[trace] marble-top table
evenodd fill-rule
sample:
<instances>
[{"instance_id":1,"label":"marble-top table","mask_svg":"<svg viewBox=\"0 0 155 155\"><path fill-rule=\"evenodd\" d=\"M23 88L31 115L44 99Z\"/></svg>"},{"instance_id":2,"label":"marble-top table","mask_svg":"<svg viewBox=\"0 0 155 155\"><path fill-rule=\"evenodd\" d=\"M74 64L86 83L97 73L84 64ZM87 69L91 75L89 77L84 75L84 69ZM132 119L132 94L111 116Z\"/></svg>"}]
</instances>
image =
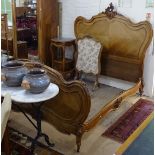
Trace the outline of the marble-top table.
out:
<instances>
[{"instance_id":1,"label":"marble-top table","mask_svg":"<svg viewBox=\"0 0 155 155\"><path fill-rule=\"evenodd\" d=\"M49 87L43 92L39 94L34 94L29 92L25 90L21 87L10 87L6 86L2 81L1 86L1 95L4 96L8 93L12 95L11 96L12 101L16 101L15 102L15 103L13 102L14 105L15 106L22 112L31 123L36 129L37 130L37 134L35 138L33 139L31 147L31 153L33 154L35 147L36 143L37 145L37 141L40 137L44 137L47 144L52 147L54 146L54 143L50 143L49 141L49 137L44 133L42 133L41 123L42 117L42 113L41 108L44 103L44 101L46 101L54 97L59 93L59 89L57 85L52 83L50 83ZM22 108L22 105L19 103L23 103L32 105L32 106L34 113L34 117L37 123L37 125L35 125L31 119L29 117L24 111Z\"/></svg>"},{"instance_id":2,"label":"marble-top table","mask_svg":"<svg viewBox=\"0 0 155 155\"><path fill-rule=\"evenodd\" d=\"M34 94L29 92L25 90L21 87L10 87L6 86L2 81L1 86L1 95L3 96L8 93L11 94L11 99L16 102L21 103L36 103L45 101L50 99L54 97L59 93L59 89L57 85L52 83L50 83L49 87L43 92L39 94Z\"/></svg>"}]
</instances>

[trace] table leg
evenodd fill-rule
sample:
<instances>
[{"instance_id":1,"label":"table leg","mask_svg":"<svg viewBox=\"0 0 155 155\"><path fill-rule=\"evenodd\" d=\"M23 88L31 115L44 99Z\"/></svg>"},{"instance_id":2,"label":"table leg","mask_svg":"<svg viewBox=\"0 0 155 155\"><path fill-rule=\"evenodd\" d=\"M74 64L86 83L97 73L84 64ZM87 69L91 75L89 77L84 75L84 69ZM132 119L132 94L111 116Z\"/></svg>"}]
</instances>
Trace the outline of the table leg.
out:
<instances>
[{"instance_id":1,"label":"table leg","mask_svg":"<svg viewBox=\"0 0 155 155\"><path fill-rule=\"evenodd\" d=\"M50 143L49 138L46 134L42 133L41 126L42 114L41 109L42 103L39 104L41 105L35 106L32 102L32 106L35 111L36 115L36 118L35 118L37 122L37 134L35 138L32 142L31 149L31 153L33 154L35 147L36 143L37 145L37 141L40 137L44 137L46 142L48 145L48 146L53 147L54 145L54 143Z\"/></svg>"}]
</instances>

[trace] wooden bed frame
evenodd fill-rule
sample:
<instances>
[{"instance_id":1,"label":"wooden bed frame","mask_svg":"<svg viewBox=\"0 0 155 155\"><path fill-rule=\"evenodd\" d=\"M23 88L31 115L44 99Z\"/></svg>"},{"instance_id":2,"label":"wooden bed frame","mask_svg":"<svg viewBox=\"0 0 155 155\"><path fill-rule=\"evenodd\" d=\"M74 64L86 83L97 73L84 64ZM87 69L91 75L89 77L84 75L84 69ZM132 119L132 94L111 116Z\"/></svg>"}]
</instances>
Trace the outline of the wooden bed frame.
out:
<instances>
[{"instance_id":1,"label":"wooden bed frame","mask_svg":"<svg viewBox=\"0 0 155 155\"><path fill-rule=\"evenodd\" d=\"M101 62L102 63L101 68L101 74L116 78L133 82L137 82L143 74L143 63L146 51L152 39L152 27L150 23L146 21L140 22L135 24L129 19L113 11L113 7L111 3L111 6L106 9L106 11L94 16L89 20L88 20L83 17L78 17L75 22L75 34L76 38L80 38L88 35L94 38L102 43L103 47Z\"/></svg>"},{"instance_id":2,"label":"wooden bed frame","mask_svg":"<svg viewBox=\"0 0 155 155\"><path fill-rule=\"evenodd\" d=\"M56 83L59 87L60 91L58 95L54 98L50 100L45 103L42 109L43 115L43 119L53 125L61 132L68 134L73 134L76 136L77 152L79 152L81 144L81 139L83 134L91 129L108 113L113 110L117 109L121 103L127 96L135 94L139 89L141 95L143 86L142 82L143 64L144 59L146 51L151 41L152 37L152 29L150 23L146 21L137 24L133 23L127 18L123 16L118 14L108 7L105 12L99 14L95 16L88 20L82 17L78 17L75 22L75 34L77 38L85 36L89 36L93 37L98 40L103 44L103 56L101 61L102 65L102 74L127 80L136 82L135 86L121 93L110 101L102 108L98 112L94 117L87 121L86 120L90 111L91 103L91 98L85 83L77 80L72 81L68 82L64 80L63 76L55 70L47 66L42 66L47 72L51 79L51 82ZM33 116L29 106L23 104L24 109ZM30 62L25 64L30 67Z\"/></svg>"}]
</instances>

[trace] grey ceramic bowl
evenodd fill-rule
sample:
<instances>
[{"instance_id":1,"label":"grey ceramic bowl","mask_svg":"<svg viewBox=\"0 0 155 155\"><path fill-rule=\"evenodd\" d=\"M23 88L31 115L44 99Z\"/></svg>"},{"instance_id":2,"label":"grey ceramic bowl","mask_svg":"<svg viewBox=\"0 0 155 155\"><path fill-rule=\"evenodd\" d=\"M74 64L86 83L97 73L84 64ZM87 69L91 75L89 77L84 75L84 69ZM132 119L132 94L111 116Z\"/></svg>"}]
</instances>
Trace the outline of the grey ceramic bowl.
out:
<instances>
[{"instance_id":1,"label":"grey ceramic bowl","mask_svg":"<svg viewBox=\"0 0 155 155\"><path fill-rule=\"evenodd\" d=\"M21 85L23 78L26 74L27 73L27 69L28 68L24 67L24 63L23 63L19 61L9 61L5 63L2 66L2 70L1 79L4 83L5 84L10 87L16 87Z\"/></svg>"},{"instance_id":2,"label":"grey ceramic bowl","mask_svg":"<svg viewBox=\"0 0 155 155\"><path fill-rule=\"evenodd\" d=\"M28 74L24 76L22 83L22 87L28 91L32 93L36 93L36 94L44 92L46 90L50 83L50 79L49 77L43 69L37 68L35 68L31 70L27 73Z\"/></svg>"}]
</instances>

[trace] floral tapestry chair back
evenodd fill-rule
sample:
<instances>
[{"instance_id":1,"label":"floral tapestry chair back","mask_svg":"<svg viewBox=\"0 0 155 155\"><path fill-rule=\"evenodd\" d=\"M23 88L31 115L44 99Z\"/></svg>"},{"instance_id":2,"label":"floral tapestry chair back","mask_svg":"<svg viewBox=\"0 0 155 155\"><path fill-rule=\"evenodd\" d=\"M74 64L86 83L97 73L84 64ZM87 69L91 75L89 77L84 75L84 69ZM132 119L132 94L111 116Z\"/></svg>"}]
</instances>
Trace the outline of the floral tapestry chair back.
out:
<instances>
[{"instance_id":1,"label":"floral tapestry chair back","mask_svg":"<svg viewBox=\"0 0 155 155\"><path fill-rule=\"evenodd\" d=\"M77 41L78 49L78 55L76 64L77 78L79 79L81 75L82 72L87 73L91 73L97 76L96 77L96 78L93 90L94 90L96 86L99 86L98 77L99 73L100 75L101 66L100 62L100 58L102 47L101 43L96 41L94 38L87 37L83 37L85 38L80 39Z\"/></svg>"}]
</instances>

